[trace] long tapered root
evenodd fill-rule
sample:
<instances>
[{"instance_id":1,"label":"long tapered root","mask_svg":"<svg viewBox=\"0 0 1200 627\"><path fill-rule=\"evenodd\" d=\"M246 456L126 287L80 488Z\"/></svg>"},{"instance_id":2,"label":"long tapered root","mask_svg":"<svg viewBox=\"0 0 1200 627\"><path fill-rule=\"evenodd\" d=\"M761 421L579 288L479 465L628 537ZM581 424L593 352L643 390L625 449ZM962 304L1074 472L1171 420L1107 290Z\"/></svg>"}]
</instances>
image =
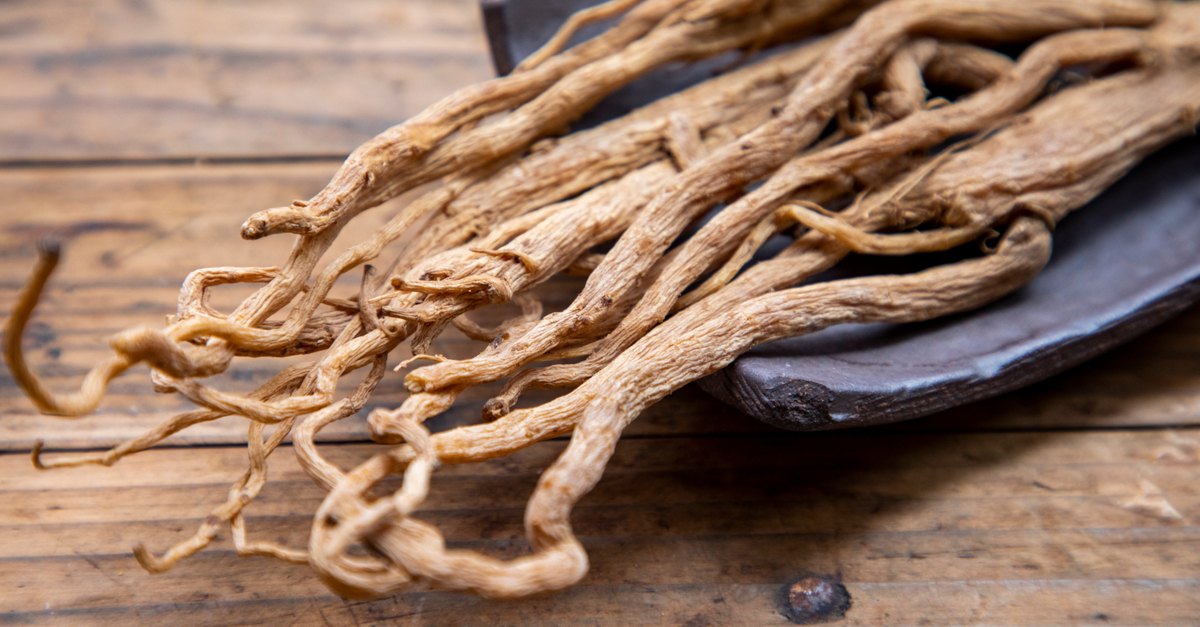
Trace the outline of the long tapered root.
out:
<instances>
[{"instance_id":1,"label":"long tapered root","mask_svg":"<svg viewBox=\"0 0 1200 627\"><path fill-rule=\"evenodd\" d=\"M248 442L245 470L192 534L159 555L138 543L133 554L146 571L163 572L209 545L227 525L237 554L309 565L330 590L349 598L373 598L413 589L446 589L504 598L562 589L586 577L589 559L570 524L571 509L598 482L624 428L646 407L684 384L718 370L758 343L850 323L919 321L978 308L1027 284L1050 259L1053 229L1155 149L1197 130L1200 107L1200 4L1139 0L891 0L887 2L738 0L613 0L572 17L552 40L509 75L463 89L358 148L317 196L253 214L242 227L247 240L289 232L297 242L278 266L204 268L188 275L167 326L129 328L110 339L112 355L90 371L73 394L51 392L27 362L20 341L59 259L58 246L46 244L5 325L4 354L14 379L41 412L77 418L97 409L110 382L137 363L148 365L156 392L177 394L199 406L105 452L45 455L39 440L30 456L38 469L112 464L200 423L231 415L245 421ZM531 552L506 561L449 547L440 531L419 517L442 466L488 461L565 434L567 449L540 477L524 514ZM268 480L268 459L290 436L299 465L326 496L315 513L307 547L292 547L251 537L250 507ZM568 125L606 95L659 67L782 43L801 41L609 122L570 133ZM812 282L849 254L902 255L964 247L966 260L907 274ZM354 468L340 467L318 440L323 428L367 410L366 432L381 450ZM227 370L235 358L279 358L310 354L249 394L227 392L202 380ZM326 254L350 219L394 197L435 181L374 233L328 261ZM426 423L484 384L506 380L484 407L486 421L432 434ZM406 342L412 357L395 359L410 395L396 407L371 407L371 395L387 374L389 354ZM450 327L483 344L474 357L447 359L437 341ZM209 306L209 292L234 283L259 287L231 312ZM610 17L615 24L601 35L566 49L566 41L584 24ZM522 392L536 388L563 390L549 401L523 407ZM350 372L370 368L349 394L339 387ZM966 41L1025 48L1018 58ZM402 238L407 243L392 260L377 258ZM403 481L387 495L381 482L400 473ZM588 277L581 285L557 280L563 274ZM1064 69L1086 80L1060 81Z\"/></svg>"}]
</instances>

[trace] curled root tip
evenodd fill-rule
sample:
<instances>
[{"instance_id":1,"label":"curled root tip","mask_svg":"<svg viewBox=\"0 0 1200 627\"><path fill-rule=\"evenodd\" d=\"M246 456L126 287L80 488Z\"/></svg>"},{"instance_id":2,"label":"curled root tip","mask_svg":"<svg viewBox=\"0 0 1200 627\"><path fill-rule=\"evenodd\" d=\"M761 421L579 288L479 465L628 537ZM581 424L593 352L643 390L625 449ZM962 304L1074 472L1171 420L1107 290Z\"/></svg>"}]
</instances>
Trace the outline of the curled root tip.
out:
<instances>
[{"instance_id":1,"label":"curled root tip","mask_svg":"<svg viewBox=\"0 0 1200 627\"><path fill-rule=\"evenodd\" d=\"M21 338L50 277L57 266L62 248L53 240L44 240L38 245L39 256L31 277L19 294L3 330L3 342L4 358L15 381L23 389L42 413L62 415L80 415L90 411L96 406L71 402L76 399L69 399L64 403L62 397L57 397L47 390L27 365L21 343Z\"/></svg>"},{"instance_id":2,"label":"curled root tip","mask_svg":"<svg viewBox=\"0 0 1200 627\"><path fill-rule=\"evenodd\" d=\"M30 454L32 465L37 469L46 471L47 467L41 460L41 456L44 446L44 440L40 439L37 439L34 444Z\"/></svg>"},{"instance_id":3,"label":"curled root tip","mask_svg":"<svg viewBox=\"0 0 1200 627\"><path fill-rule=\"evenodd\" d=\"M143 569L152 574L159 574L165 572L171 568L171 564L166 561L155 556L147 549L143 543L138 542L133 545L132 550L135 558Z\"/></svg>"},{"instance_id":4,"label":"curled root tip","mask_svg":"<svg viewBox=\"0 0 1200 627\"><path fill-rule=\"evenodd\" d=\"M51 237L42 238L38 243L38 252L40 257L44 260L53 263L57 263L61 255L62 245L58 239Z\"/></svg>"}]
</instances>

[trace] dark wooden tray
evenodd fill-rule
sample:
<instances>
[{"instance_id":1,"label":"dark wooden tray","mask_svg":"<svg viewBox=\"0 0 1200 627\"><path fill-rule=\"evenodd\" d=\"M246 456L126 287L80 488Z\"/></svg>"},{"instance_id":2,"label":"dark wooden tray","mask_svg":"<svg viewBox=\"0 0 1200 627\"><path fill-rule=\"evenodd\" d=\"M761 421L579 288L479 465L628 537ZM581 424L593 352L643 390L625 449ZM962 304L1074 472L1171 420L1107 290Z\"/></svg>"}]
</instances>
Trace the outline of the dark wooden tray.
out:
<instances>
[{"instance_id":1,"label":"dark wooden tray","mask_svg":"<svg viewBox=\"0 0 1200 627\"><path fill-rule=\"evenodd\" d=\"M1154 155L1092 203L1065 219L1056 231L1054 256L1046 269L1025 288L981 310L924 323L848 325L755 348L721 371L699 382L701 387L721 400L771 425L791 430L817 430L885 423L918 417L1030 385L1098 355L1169 319L1200 299L1200 141L1192 137ZM536 0L485 0L484 16L497 70L502 73L541 45L573 10L596 2ZM662 70L623 89L599 105L583 123L610 117L707 77L725 58L700 65ZM908 272L953 259L955 253L897 258L855 257L814 281L863 274Z\"/></svg>"}]
</instances>

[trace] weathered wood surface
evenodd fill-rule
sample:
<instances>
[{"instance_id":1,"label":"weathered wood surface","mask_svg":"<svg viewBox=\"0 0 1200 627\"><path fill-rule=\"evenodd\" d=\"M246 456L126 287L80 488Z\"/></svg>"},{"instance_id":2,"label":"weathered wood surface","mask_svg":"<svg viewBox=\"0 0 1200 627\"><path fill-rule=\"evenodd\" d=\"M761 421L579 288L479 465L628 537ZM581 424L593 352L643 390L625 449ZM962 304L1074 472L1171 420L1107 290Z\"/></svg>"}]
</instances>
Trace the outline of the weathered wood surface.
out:
<instances>
[{"instance_id":1,"label":"weathered wood surface","mask_svg":"<svg viewBox=\"0 0 1200 627\"><path fill-rule=\"evenodd\" d=\"M145 574L128 550L139 539L158 551L192 533L243 468L244 425L231 420L204 426L111 467L36 472L25 455L35 437L60 450L95 450L135 435L187 405L152 392L143 369L121 378L98 414L70 422L37 415L0 369L0 623L50 625L397 625L783 625L779 591L804 572L839 575L854 599L842 625L1195 625L1200 600L1200 311L1195 310L1108 356L1021 392L884 430L805 435L778 432L724 408L690 388L653 407L632 426L601 483L571 519L591 555L592 571L578 587L557 595L516 602L492 602L449 593L412 593L370 603L345 602L329 594L305 568L234 556L227 533L211 548L162 576ZM344 152L375 128L322 137L303 112L390 124L411 111L359 113L372 103L338 100L341 87L359 83L363 94L381 94L379 70L407 76L425 103L488 70L475 7L472 3L371 2L343 3L115 2L74 3L41 1L0 3L0 195L0 315L6 315L32 263L36 238L52 234L64 240L67 254L27 339L31 361L55 389L71 389L105 350L105 336L128 325L161 323L186 272L205 265L273 265L291 245L285 238L243 242L236 231L249 212L311 195L334 172L336 161L288 161L295 156ZM439 470L424 518L442 526L451 542L499 555L524 551L520 516L537 477L566 443L552 440L503 461ZM320 495L285 449L272 458L271 482L249 513L250 534L301 547ZM359 419L325 431L331 458L346 468L372 454ZM269 51L270 62L204 66L187 54L146 51L183 50ZM283 365L245 361L218 380L225 389L246 390ZM178 118L142 106L155 90L200 103ZM268 156L253 163L174 165L156 159L202 154ZM357 218L342 239L356 242L396 210L395 202ZM108 107L52 104L60 84L75 95L107 89ZM245 109L288 113L286 134L246 122ZM477 420L482 389L437 426ZM201 90L198 76L228 87L233 104L223 110ZM386 379L373 401L391 406L403 399L398 375ZM471 77L422 60L440 55L477 73ZM217 289L213 304L228 308L245 292ZM448 353L475 351L475 344L453 338L442 345ZM75 59L77 66L43 64L51 73L36 73L38 58ZM147 159L133 166L96 163L114 156ZM324 54L353 61L342 74ZM118 129L142 119L138 132Z\"/></svg>"},{"instance_id":2,"label":"weathered wood surface","mask_svg":"<svg viewBox=\"0 0 1200 627\"><path fill-rule=\"evenodd\" d=\"M1126 624L1188 624L1200 600L1195 582L1200 531L1190 523L1200 514L1195 478L1200 440L1185 432L1154 430L931 434L852 433L806 436L773 433L754 436L631 438L621 444L605 478L572 517L592 557L592 571L581 587L560 595L526 602L494 603L440 593L415 593L373 603L343 603L330 597L306 569L234 556L226 540L162 576L146 576L122 548L139 539L159 548L190 534L239 471L244 458L239 448L189 448L146 452L104 471L79 470L34 474L20 455L2 457L0 568L4 608L13 620L51 625L70 617L88 621L205 619L217 625L252 619L268 624L325 619L334 624L386 624L390 617L420 614L425 624L684 624L699 617L713 624L784 624L775 597L780 586L804 572L839 573L856 601L844 624ZM565 445L551 441L498 463L447 468L439 474L424 518L440 525L451 542L499 555L516 555L525 549L520 522L525 499L540 472ZM287 454L272 459L273 482L252 509L251 533L301 546L320 495ZM370 445L340 445L331 456L345 466L370 454Z\"/></svg>"},{"instance_id":3,"label":"weathered wood surface","mask_svg":"<svg viewBox=\"0 0 1200 627\"><path fill-rule=\"evenodd\" d=\"M241 3L218 0L12 0L0 7L0 140L0 161L214 156L345 155L363 141L441 98L448 88L488 78L491 69L474 0L344 0L273 0Z\"/></svg>"}]
</instances>

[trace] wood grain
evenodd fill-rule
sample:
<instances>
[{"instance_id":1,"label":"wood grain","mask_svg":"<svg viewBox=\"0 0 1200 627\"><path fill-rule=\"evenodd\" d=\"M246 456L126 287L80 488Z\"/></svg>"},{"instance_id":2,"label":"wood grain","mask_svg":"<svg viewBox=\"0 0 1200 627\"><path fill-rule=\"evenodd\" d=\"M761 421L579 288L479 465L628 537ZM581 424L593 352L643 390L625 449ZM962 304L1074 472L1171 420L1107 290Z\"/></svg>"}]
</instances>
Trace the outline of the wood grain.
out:
<instances>
[{"instance_id":1,"label":"wood grain","mask_svg":"<svg viewBox=\"0 0 1200 627\"><path fill-rule=\"evenodd\" d=\"M488 78L491 71L476 5L470 0L350 0L334 3L312 0L241 3L216 0L55 0L16 0L0 7L0 136L0 163L18 161L205 156L343 155L382 130L417 113L446 94L448 86L460 86Z\"/></svg>"},{"instance_id":2,"label":"wood grain","mask_svg":"<svg viewBox=\"0 0 1200 627\"><path fill-rule=\"evenodd\" d=\"M842 625L1194 625L1200 609L1200 310L1193 311L1099 360L1014 394L886 429L803 435L775 432L688 387L649 410L630 427L602 481L571 518L592 559L591 573L579 586L556 595L505 603L440 592L414 592L363 604L331 596L306 568L235 556L228 536L166 574L151 576L138 568L129 551L136 540L158 551L192 533L245 466L245 424L231 419L201 426L112 466L37 472L26 457L34 438L45 438L56 451L99 450L143 431L188 405L151 392L144 368L120 378L98 413L71 422L37 415L0 366L0 623L44 625L783 625L781 588L808 571L841 577L853 599ZM15 0L0 5L0 315L6 315L32 264L36 239L51 235L65 242L66 257L25 341L32 363L54 389L69 390L106 351L106 336L132 324L160 324L187 272L206 265L276 265L292 244L285 237L243 242L237 229L249 213L313 194L336 169L335 155L453 89L489 73L474 3L397 0L227 2L218 0ZM537 477L567 445L562 439L539 444L511 458L438 470L424 518L442 527L452 543L507 557L527 550L520 518ZM271 458L270 483L249 511L250 535L303 547L320 494L285 448ZM323 431L329 459L347 469L376 453L358 416ZM214 384L247 391L286 363L241 360ZM333 250L362 239L408 200L403 198L357 217ZM433 427L475 422L491 387L472 392ZM398 374L382 383L372 402L393 407L404 398ZM438 346L449 355L466 355L479 346L453 334ZM234 287L214 291L217 308L233 307L247 292ZM547 286L547 301L565 307L562 283ZM197 154L236 158L194 161Z\"/></svg>"},{"instance_id":3,"label":"wood grain","mask_svg":"<svg viewBox=\"0 0 1200 627\"><path fill-rule=\"evenodd\" d=\"M326 597L237 602L203 600L190 603L116 607L85 611L51 610L20 615L25 624L56 625L85 617L90 625L170 625L173 620L225 625L249 624L266 619L279 625L310 626L347 625L383 627L399 624L438 624L439 619L455 625L561 625L563 615L585 616L589 625L723 625L751 627L792 624L771 608L779 589L775 585L640 585L580 587L555 597L515 603L489 603L442 593L409 594L371 603L354 603ZM1032 583L991 581L965 583L945 582L919 584L846 584L853 597L871 602L865 611L857 605L839 627L908 625L951 626L974 625L1123 625L1133 627L1152 625L1192 625L1194 590L1185 582L1169 580L1087 582L1049 581Z\"/></svg>"},{"instance_id":4,"label":"wood grain","mask_svg":"<svg viewBox=\"0 0 1200 627\"><path fill-rule=\"evenodd\" d=\"M6 532L0 544L0 585L12 619L48 623L55 608L90 620L183 606L159 618L218 617L231 608L272 619L307 606L366 612L370 620L427 611L433 624L527 623L520 616L541 615L543 624L571 623L568 617L600 617L601 624L685 622L699 613L718 624L781 624L774 597L781 585L803 572L838 572L867 612L850 612L846 624L899 624L890 615L924 617L931 624L1061 624L1104 613L1127 624L1183 624L1200 591L1193 580L1200 534L1190 523L1200 512L1200 497L1194 483L1200 441L1178 433L1123 431L1005 434L879 434L636 439L621 442L607 476L576 512L573 521L592 558L593 569L581 588L547 599L498 604L438 593L410 594L370 604L342 605L329 597L306 569L233 556L227 540L164 575L151 578L137 568L126 548L136 539L161 547L193 530L239 470L243 451L220 447L147 452L102 473L80 470L38 474L13 455L0 457L4 478L0 493L10 509L0 521ZM564 446L553 441L499 461L441 472L424 518L442 526L450 543L508 557L527 550L520 524L523 501L540 471ZM254 507L251 534L302 546L319 495L286 454L272 458L274 481ZM373 447L341 445L331 457L344 465L364 457ZM935 603L931 615L906 606L905 592ZM1010 599L996 611L980 595ZM1157 599L1152 613L1139 612L1145 598ZM330 624L351 624L355 618L338 613ZM644 613L657 605L667 616ZM1024 621L1034 611L1042 623Z\"/></svg>"},{"instance_id":5,"label":"wood grain","mask_svg":"<svg viewBox=\"0 0 1200 627\"><path fill-rule=\"evenodd\" d=\"M153 166L0 170L0 190L11 209L0 235L0 311L6 315L34 260L36 239L49 236L62 240L66 256L33 320L26 346L36 367L54 389L71 390L91 366L107 354L106 337L137 324L158 324L174 310L179 283L197 267L274 265L284 258L291 243L284 237L246 243L235 235L243 219L255 210L311 194L332 174L334 162L299 164ZM1200 310L1195 310L1133 345L1046 383L996 400L973 404L925 421L891 427L898 429L1023 429L1079 427L1176 426L1200 424L1200 370L1192 357L1200 347ZM0 450L26 450L40 437L52 448L113 446L192 406L176 397L151 394L146 370L140 367L116 382L97 415L69 422L38 415L5 373L0 375ZM631 428L631 434L763 432L766 427L722 407L694 390L672 403L652 408ZM294 360L242 361L216 381L225 389L247 392ZM246 426L235 419L198 426L172 439L173 444L243 442ZM349 225L333 251L363 239L395 213L409 195L365 213ZM440 428L477 421L483 402L498 390L495 385L470 390L452 412L434 424ZM366 437L362 417L331 426L322 437L341 441ZM450 331L438 349L450 356L473 355L480 345ZM370 405L396 406L404 397L399 378L385 380ZM250 292L248 287L214 289L213 305L228 310ZM542 293L549 307L565 307L562 284L552 282ZM348 280L334 294L346 297L358 288ZM503 318L505 310L481 311L482 320Z\"/></svg>"}]
</instances>

